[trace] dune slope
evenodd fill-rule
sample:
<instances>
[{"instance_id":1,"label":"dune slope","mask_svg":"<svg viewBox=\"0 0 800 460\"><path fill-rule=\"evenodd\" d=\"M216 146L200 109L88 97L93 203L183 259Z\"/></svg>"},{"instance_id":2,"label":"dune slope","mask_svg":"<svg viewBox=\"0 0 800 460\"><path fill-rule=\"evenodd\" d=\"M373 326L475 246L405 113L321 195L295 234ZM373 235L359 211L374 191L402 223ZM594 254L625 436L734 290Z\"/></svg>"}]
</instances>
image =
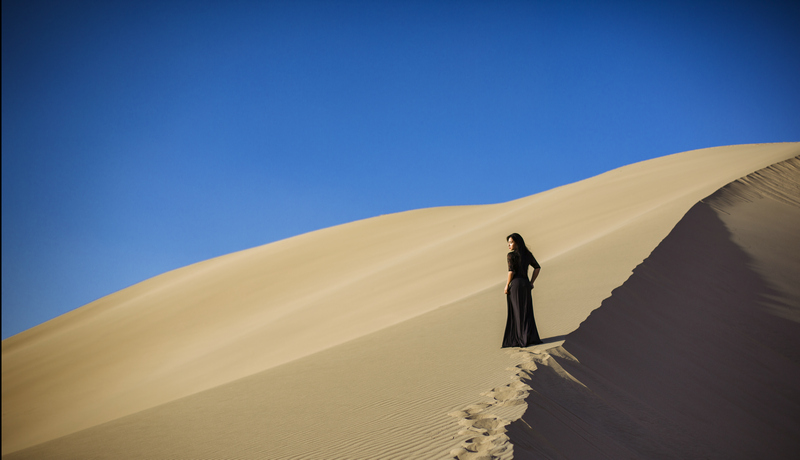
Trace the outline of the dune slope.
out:
<instances>
[{"instance_id":1,"label":"dune slope","mask_svg":"<svg viewBox=\"0 0 800 460\"><path fill-rule=\"evenodd\" d=\"M504 319L505 235L515 231L524 235L544 268L535 292L537 322L543 337L558 337L573 331L644 260L693 204L731 181L800 153L800 145L795 143L722 147L686 152L631 165L580 182L503 204L426 209L373 218L319 231L195 264L146 280L2 342L3 454L14 458L85 458L89 452L114 452L115 446L128 446L113 458L263 457L268 451L270 458L316 457L401 457L411 450L423 457L443 455L468 437L458 416L447 415L481 399L480 393L504 384L521 359L498 349Z\"/></svg>"},{"instance_id":2,"label":"dune slope","mask_svg":"<svg viewBox=\"0 0 800 460\"><path fill-rule=\"evenodd\" d=\"M796 458L800 450L800 298L800 156L735 181L695 205L624 284L602 303L577 330L567 336L559 358L533 353L532 358L541 365L526 382L534 389L526 400L531 406L522 418L508 426L517 458Z\"/></svg>"}]
</instances>

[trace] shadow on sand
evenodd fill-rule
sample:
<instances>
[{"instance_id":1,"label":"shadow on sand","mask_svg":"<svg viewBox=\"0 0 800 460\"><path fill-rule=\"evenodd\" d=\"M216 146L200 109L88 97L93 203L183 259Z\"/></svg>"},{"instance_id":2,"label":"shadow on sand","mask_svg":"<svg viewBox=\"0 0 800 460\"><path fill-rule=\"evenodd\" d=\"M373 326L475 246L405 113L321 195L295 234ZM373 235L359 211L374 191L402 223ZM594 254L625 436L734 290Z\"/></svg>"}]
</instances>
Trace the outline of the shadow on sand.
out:
<instances>
[{"instance_id":1,"label":"shadow on sand","mask_svg":"<svg viewBox=\"0 0 800 460\"><path fill-rule=\"evenodd\" d=\"M695 205L645 261L636 268L630 278L597 308L578 329L568 335L545 339L545 344L567 339L562 347L578 360L573 360L558 347L548 350L526 383L532 388L526 399L528 408L522 418L507 426L515 458L591 459L604 458L796 458L800 444L800 324L768 313L783 297L752 270L753 259L731 240L732 235L711 205L702 202ZM771 238L770 228L780 222L758 222L764 238Z\"/></svg>"}]
</instances>

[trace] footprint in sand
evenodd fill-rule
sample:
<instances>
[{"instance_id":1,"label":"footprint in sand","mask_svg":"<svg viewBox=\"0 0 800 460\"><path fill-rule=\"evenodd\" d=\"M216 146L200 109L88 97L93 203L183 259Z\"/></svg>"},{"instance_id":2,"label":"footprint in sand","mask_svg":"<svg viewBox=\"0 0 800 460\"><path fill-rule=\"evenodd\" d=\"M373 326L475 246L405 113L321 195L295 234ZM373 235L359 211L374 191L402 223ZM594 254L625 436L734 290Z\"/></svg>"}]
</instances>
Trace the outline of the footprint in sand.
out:
<instances>
[{"instance_id":1,"label":"footprint in sand","mask_svg":"<svg viewBox=\"0 0 800 460\"><path fill-rule=\"evenodd\" d=\"M519 349L512 352L516 358L521 358L521 364L508 369L517 372L510 383L492 389L480 395L492 399L487 403L472 404L463 409L448 414L458 419L458 424L466 427L457 434L470 437L462 441L459 446L450 451L451 458L462 460L486 460L502 458L510 458L513 453L511 444L506 432L506 427L512 420L505 419L495 413L502 411L502 408L525 405L525 399L531 389L522 379L530 379L530 373L537 369L536 362L542 363L549 358L549 354L536 350Z\"/></svg>"}]
</instances>

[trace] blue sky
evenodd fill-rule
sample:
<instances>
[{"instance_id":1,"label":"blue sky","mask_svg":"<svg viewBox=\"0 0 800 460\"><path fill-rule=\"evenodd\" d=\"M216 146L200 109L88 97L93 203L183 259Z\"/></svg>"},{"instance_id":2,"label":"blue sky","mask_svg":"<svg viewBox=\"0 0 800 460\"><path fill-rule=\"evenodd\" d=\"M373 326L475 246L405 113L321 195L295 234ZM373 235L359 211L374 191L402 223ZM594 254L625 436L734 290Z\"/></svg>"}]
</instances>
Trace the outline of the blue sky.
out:
<instances>
[{"instance_id":1,"label":"blue sky","mask_svg":"<svg viewBox=\"0 0 800 460\"><path fill-rule=\"evenodd\" d=\"M626 164L691 149L743 143L800 141L800 9L797 2L665 2L275 1L2 1L2 335L3 339L113 292L163 272L209 258L353 220L424 207L504 202L583 179Z\"/></svg>"}]
</instances>

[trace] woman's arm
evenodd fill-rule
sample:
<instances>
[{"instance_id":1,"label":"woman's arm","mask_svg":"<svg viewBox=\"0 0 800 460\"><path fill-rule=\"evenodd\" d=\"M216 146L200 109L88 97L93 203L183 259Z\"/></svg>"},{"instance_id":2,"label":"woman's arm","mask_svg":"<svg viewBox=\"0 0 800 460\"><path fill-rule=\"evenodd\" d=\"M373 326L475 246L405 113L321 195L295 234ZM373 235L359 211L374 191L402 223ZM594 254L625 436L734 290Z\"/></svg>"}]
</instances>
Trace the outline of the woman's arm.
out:
<instances>
[{"instance_id":1,"label":"woman's arm","mask_svg":"<svg viewBox=\"0 0 800 460\"><path fill-rule=\"evenodd\" d=\"M534 268L534 270L530 280L531 286L531 288L533 288L533 284L540 272L541 268Z\"/></svg>"},{"instance_id":2,"label":"woman's arm","mask_svg":"<svg viewBox=\"0 0 800 460\"><path fill-rule=\"evenodd\" d=\"M537 278L539 275L541 268L541 267L531 253L529 262L530 266L534 269L532 275L530 279L530 288L533 289L534 283Z\"/></svg>"},{"instance_id":3,"label":"woman's arm","mask_svg":"<svg viewBox=\"0 0 800 460\"><path fill-rule=\"evenodd\" d=\"M507 280L504 290L504 294L508 294L508 290L510 283L512 280L514 276L514 272L509 270Z\"/></svg>"}]
</instances>

